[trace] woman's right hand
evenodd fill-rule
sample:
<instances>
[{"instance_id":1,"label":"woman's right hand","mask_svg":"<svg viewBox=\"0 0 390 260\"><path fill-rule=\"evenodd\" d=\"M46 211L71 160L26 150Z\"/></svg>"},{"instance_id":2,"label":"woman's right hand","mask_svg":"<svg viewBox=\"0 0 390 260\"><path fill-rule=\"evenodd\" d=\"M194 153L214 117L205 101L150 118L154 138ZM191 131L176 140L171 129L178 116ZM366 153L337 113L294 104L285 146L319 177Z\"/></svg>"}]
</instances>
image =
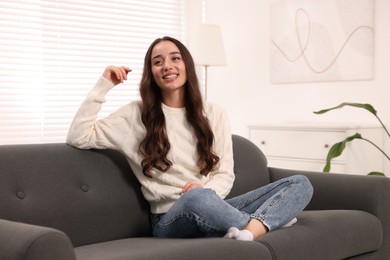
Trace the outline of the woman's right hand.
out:
<instances>
[{"instance_id":1,"label":"woman's right hand","mask_svg":"<svg viewBox=\"0 0 390 260\"><path fill-rule=\"evenodd\" d=\"M113 66L108 66L103 73L102 77L103 76L106 79L110 81L115 85L120 84L118 83L123 83L124 80L127 80L127 74L132 71L131 69L125 66L119 66L121 67Z\"/></svg>"},{"instance_id":2,"label":"woman's right hand","mask_svg":"<svg viewBox=\"0 0 390 260\"><path fill-rule=\"evenodd\" d=\"M199 188L203 188L203 186L202 185L197 183L187 182L182 189L182 194L183 194L193 189Z\"/></svg>"}]
</instances>

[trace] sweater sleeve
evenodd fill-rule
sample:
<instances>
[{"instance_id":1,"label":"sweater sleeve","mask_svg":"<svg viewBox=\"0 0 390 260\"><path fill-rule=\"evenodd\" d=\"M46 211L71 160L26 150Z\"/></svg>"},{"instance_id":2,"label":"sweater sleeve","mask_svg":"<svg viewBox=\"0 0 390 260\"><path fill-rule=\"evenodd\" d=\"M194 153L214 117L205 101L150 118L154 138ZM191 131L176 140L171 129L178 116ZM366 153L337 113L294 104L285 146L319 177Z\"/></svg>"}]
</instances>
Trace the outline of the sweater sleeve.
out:
<instances>
[{"instance_id":1,"label":"sweater sleeve","mask_svg":"<svg viewBox=\"0 0 390 260\"><path fill-rule=\"evenodd\" d=\"M67 143L75 147L83 149L95 148L99 149L108 148L114 148L119 141L119 139L126 133L121 133L124 129L129 130L130 129L123 124L130 119L125 117L129 114L129 106L125 106L121 108L107 117L100 120L97 120L98 113L100 112L102 105L106 100L105 99L106 94L114 87L113 83L101 77L89 93L77 112L69 129L66 140Z\"/></svg>"},{"instance_id":2,"label":"sweater sleeve","mask_svg":"<svg viewBox=\"0 0 390 260\"><path fill-rule=\"evenodd\" d=\"M210 173L209 179L204 185L205 188L210 188L214 190L221 198L225 198L229 193L232 188L235 177L233 167L234 169L233 154L232 141L232 137L230 125L226 112L219 108L219 113L214 113L214 115L210 122L212 126L214 134L215 140L215 151L220 159L218 168Z\"/></svg>"}]
</instances>

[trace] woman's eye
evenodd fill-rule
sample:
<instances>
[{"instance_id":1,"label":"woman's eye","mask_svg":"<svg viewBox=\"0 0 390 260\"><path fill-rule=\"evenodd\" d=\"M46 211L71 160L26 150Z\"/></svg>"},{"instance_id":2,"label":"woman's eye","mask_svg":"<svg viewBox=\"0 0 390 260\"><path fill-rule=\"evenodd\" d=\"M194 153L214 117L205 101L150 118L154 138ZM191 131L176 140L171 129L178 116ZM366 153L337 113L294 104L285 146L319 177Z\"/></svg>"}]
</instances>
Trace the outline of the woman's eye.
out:
<instances>
[{"instance_id":1,"label":"woman's eye","mask_svg":"<svg viewBox=\"0 0 390 260\"><path fill-rule=\"evenodd\" d=\"M175 61L181 60L181 57L177 56L176 56L171 59Z\"/></svg>"},{"instance_id":2,"label":"woman's eye","mask_svg":"<svg viewBox=\"0 0 390 260\"><path fill-rule=\"evenodd\" d=\"M162 61L160 60L156 60L154 63L154 65L161 65L162 63Z\"/></svg>"}]
</instances>

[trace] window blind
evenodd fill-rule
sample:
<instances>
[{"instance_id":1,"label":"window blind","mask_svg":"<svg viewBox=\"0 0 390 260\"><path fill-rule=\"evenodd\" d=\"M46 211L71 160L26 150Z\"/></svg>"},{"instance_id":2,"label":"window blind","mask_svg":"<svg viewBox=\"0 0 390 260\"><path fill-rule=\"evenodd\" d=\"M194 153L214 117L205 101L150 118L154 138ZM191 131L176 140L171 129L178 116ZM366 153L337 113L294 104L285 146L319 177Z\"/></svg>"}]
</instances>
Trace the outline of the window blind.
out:
<instances>
[{"instance_id":1,"label":"window blind","mask_svg":"<svg viewBox=\"0 0 390 260\"><path fill-rule=\"evenodd\" d=\"M105 116L132 100L139 99L139 84L142 72L144 56L148 47L154 39L167 35L183 40L183 13L182 0L44 0L1 0L0 6L0 144L39 143L64 142L70 123L84 98L108 65L126 65L133 69L126 83L117 86L109 93L99 117Z\"/></svg>"}]
</instances>

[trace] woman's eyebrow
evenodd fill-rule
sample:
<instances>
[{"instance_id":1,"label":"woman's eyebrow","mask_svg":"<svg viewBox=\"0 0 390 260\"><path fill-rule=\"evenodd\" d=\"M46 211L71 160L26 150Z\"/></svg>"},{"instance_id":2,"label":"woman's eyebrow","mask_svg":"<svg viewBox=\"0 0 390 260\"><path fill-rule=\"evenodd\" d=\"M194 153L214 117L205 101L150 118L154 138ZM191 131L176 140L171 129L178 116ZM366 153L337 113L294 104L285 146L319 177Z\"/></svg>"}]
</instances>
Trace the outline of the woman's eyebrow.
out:
<instances>
[{"instance_id":1,"label":"woman's eyebrow","mask_svg":"<svg viewBox=\"0 0 390 260\"><path fill-rule=\"evenodd\" d=\"M178 51L173 51L175 52L170 52L169 55L173 55L180 54L180 55L182 54ZM159 54L155 56L152 58L152 60L155 59L164 57L160 54Z\"/></svg>"},{"instance_id":2,"label":"woman's eyebrow","mask_svg":"<svg viewBox=\"0 0 390 260\"><path fill-rule=\"evenodd\" d=\"M152 59L157 59L162 57L162 54L161 56L160 54L155 56L151 59L154 60Z\"/></svg>"}]
</instances>

